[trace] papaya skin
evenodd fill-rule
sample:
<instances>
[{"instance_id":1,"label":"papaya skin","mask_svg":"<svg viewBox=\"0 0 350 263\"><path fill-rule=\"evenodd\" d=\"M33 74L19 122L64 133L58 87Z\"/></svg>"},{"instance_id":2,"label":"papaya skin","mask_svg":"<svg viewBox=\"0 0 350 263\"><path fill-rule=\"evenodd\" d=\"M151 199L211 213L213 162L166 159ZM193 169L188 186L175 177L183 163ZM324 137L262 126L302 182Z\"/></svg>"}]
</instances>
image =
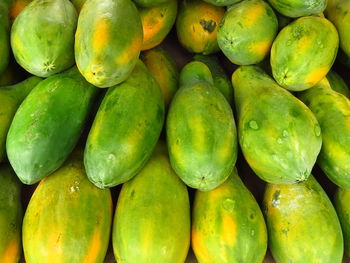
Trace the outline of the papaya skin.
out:
<instances>
[{"instance_id":1,"label":"papaya skin","mask_svg":"<svg viewBox=\"0 0 350 263\"><path fill-rule=\"evenodd\" d=\"M318 14L323 12L325 9L327 5L327 0L313 0L309 1L299 0L268 0L269 3L280 13L285 16L294 18L299 17L313 15L318 15Z\"/></svg>"}]
</instances>

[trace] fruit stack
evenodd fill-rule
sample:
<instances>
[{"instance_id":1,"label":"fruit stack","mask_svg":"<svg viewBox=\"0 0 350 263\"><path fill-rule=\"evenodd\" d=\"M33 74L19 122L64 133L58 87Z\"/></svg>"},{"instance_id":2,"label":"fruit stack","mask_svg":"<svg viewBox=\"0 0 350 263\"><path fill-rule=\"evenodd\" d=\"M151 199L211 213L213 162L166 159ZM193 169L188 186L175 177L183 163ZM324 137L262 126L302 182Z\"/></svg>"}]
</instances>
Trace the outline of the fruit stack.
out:
<instances>
[{"instance_id":1,"label":"fruit stack","mask_svg":"<svg viewBox=\"0 0 350 263\"><path fill-rule=\"evenodd\" d=\"M350 255L350 92L346 84L350 53L350 0L91 0L0 0L0 263L18 263L21 259L28 263L101 263L112 258L121 263L174 263L195 262L188 255L190 247L198 263L249 263L272 262L266 255L268 248L276 263L340 263Z\"/></svg>"}]
</instances>

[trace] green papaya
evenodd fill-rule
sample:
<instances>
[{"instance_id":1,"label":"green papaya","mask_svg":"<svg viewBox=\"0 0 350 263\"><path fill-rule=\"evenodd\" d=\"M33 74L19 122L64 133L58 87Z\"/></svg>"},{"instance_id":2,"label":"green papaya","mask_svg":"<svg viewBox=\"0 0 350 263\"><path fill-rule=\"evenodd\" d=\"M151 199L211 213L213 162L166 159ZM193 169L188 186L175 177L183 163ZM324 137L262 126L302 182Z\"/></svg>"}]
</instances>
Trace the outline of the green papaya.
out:
<instances>
[{"instance_id":1,"label":"green papaya","mask_svg":"<svg viewBox=\"0 0 350 263\"><path fill-rule=\"evenodd\" d=\"M12 169L9 165L1 165L0 170L0 244L0 261L3 263L17 263L19 262L22 250L21 243L21 234L23 213L21 199L21 185Z\"/></svg>"},{"instance_id":2,"label":"green papaya","mask_svg":"<svg viewBox=\"0 0 350 263\"><path fill-rule=\"evenodd\" d=\"M125 182L137 174L142 168L150 157L158 140L162 129L164 118L164 103L161 91L157 82L148 71L145 65L139 60L129 78L124 82L109 89L106 94L99 108L90 131L86 144L84 157L84 161L88 177L95 185L101 188L111 187Z\"/></svg>"},{"instance_id":3,"label":"green papaya","mask_svg":"<svg viewBox=\"0 0 350 263\"><path fill-rule=\"evenodd\" d=\"M178 89L179 75L178 69L176 64L173 58L163 49L158 47L145 51L141 53L141 58L151 74L155 78L159 85L163 94L165 105L167 109L174 95Z\"/></svg>"},{"instance_id":4,"label":"green papaya","mask_svg":"<svg viewBox=\"0 0 350 263\"><path fill-rule=\"evenodd\" d=\"M329 178L332 181L339 186L348 189L350 188L350 138L348 135L350 132L350 102L348 98L332 89L329 84L326 78L310 89L301 93L299 97L311 110L315 115L320 125L322 132L322 148L317 163Z\"/></svg>"},{"instance_id":5,"label":"green papaya","mask_svg":"<svg viewBox=\"0 0 350 263\"><path fill-rule=\"evenodd\" d=\"M236 70L232 76L232 82L235 94L235 102L238 120L238 128L239 142L244 156L249 165L258 176L263 180L270 183L279 184L289 184L306 180L310 174L321 148L322 141L321 130L316 118L310 110L299 100L286 90L281 87L269 76L256 66L242 66Z\"/></svg>"},{"instance_id":6,"label":"green papaya","mask_svg":"<svg viewBox=\"0 0 350 263\"><path fill-rule=\"evenodd\" d=\"M150 8L154 7L167 3L173 0L133 0L137 6L144 8Z\"/></svg>"},{"instance_id":7,"label":"green papaya","mask_svg":"<svg viewBox=\"0 0 350 263\"><path fill-rule=\"evenodd\" d=\"M13 24L11 31L11 45L16 61L26 70L31 73L40 77L47 77L66 70L74 65L74 38L77 22L77 14L75 8L69 0L37 0L32 2L18 15Z\"/></svg>"},{"instance_id":8,"label":"green papaya","mask_svg":"<svg viewBox=\"0 0 350 263\"><path fill-rule=\"evenodd\" d=\"M102 263L105 257L107 250L109 241L112 218L112 201L111 194L109 189L103 190L99 189L89 182L84 171L83 158L83 151L77 150L70 157L62 167L51 175L40 182L31 198L26 211L23 222L23 243L24 255L27 263L74 263Z\"/></svg>"},{"instance_id":9,"label":"green papaya","mask_svg":"<svg viewBox=\"0 0 350 263\"><path fill-rule=\"evenodd\" d=\"M68 156L75 146L83 129L84 124L97 93L97 88L87 83L75 67L65 72L49 77L38 84L30 93L19 107L14 117L7 136L6 147L8 158L17 175L24 184L34 184L60 167Z\"/></svg>"},{"instance_id":10,"label":"green papaya","mask_svg":"<svg viewBox=\"0 0 350 263\"><path fill-rule=\"evenodd\" d=\"M326 77L332 89L342 94L348 98L349 100L350 98L350 91L347 85L342 77L334 71L330 70Z\"/></svg>"},{"instance_id":11,"label":"green papaya","mask_svg":"<svg viewBox=\"0 0 350 263\"><path fill-rule=\"evenodd\" d=\"M6 156L6 137L11 124L13 118L18 108L27 95L31 92L31 90L41 82L41 78L33 76L15 85L11 86L0 87L0 104L2 105L0 109L0 163L4 160Z\"/></svg>"},{"instance_id":12,"label":"green papaya","mask_svg":"<svg viewBox=\"0 0 350 263\"><path fill-rule=\"evenodd\" d=\"M112 237L114 253L117 261L127 263L145 263L149 262L166 263L181 263L185 262L190 243L190 208L188 192L186 187L171 168L166 147L161 141L157 146L152 156L144 168L132 179L124 184L119 196L114 219Z\"/></svg>"},{"instance_id":13,"label":"green papaya","mask_svg":"<svg viewBox=\"0 0 350 263\"><path fill-rule=\"evenodd\" d=\"M77 66L87 81L98 87L104 88L113 86L126 80L131 73L137 62L142 44L143 38L142 24L138 10L131 0L89 0L84 4L79 16L77 29L75 37L75 57Z\"/></svg>"},{"instance_id":14,"label":"green papaya","mask_svg":"<svg viewBox=\"0 0 350 263\"><path fill-rule=\"evenodd\" d=\"M341 224L343 234L344 242L344 247L345 253L349 258L350 256L350 205L349 207L350 201L350 191L342 188L338 188L334 196L334 205L337 212L338 217Z\"/></svg>"},{"instance_id":15,"label":"green papaya","mask_svg":"<svg viewBox=\"0 0 350 263\"><path fill-rule=\"evenodd\" d=\"M181 179L189 186L204 191L211 190L223 183L231 173L237 158L237 139L236 128L232 110L228 102L218 89L213 84L213 80L209 69L204 63L198 62L191 62L184 67L180 74L180 88L174 97L169 109L167 120L166 130L169 154L172 167Z\"/></svg>"},{"instance_id":16,"label":"green papaya","mask_svg":"<svg viewBox=\"0 0 350 263\"><path fill-rule=\"evenodd\" d=\"M217 87L224 96L231 106L232 104L233 106L233 90L231 82L222 66L220 64L218 57L214 55L204 55L198 54L194 56L194 61L199 61L205 64L209 68L212 75L215 87Z\"/></svg>"},{"instance_id":17,"label":"green papaya","mask_svg":"<svg viewBox=\"0 0 350 263\"><path fill-rule=\"evenodd\" d=\"M213 5L218 6L230 6L237 3L243 1L241 0L203 0L206 2Z\"/></svg>"},{"instance_id":18,"label":"green papaya","mask_svg":"<svg viewBox=\"0 0 350 263\"><path fill-rule=\"evenodd\" d=\"M325 18L317 16L302 17L292 22L282 29L276 38L272 46L270 59L273 76L280 86L293 91L298 91L305 90L313 86L323 79L329 71L333 64L337 54L339 42L337 30L331 22Z\"/></svg>"},{"instance_id":19,"label":"green papaya","mask_svg":"<svg viewBox=\"0 0 350 263\"><path fill-rule=\"evenodd\" d=\"M275 185L269 184L266 186L263 203L263 210L266 220L269 239L269 248L276 262L281 263L303 263L307 262L330 263L341 263L343 255L343 240L340 223L334 208L331 202L325 192L311 174L308 180L300 183L288 185Z\"/></svg>"},{"instance_id":20,"label":"green papaya","mask_svg":"<svg viewBox=\"0 0 350 263\"><path fill-rule=\"evenodd\" d=\"M303 0L268 0L269 3L281 14L285 16L294 18L303 16L316 15L323 12L325 9L327 5L327 0L311 0L307 1Z\"/></svg>"},{"instance_id":21,"label":"green papaya","mask_svg":"<svg viewBox=\"0 0 350 263\"><path fill-rule=\"evenodd\" d=\"M258 204L253 196L245 186L239 177L236 168L230 176L222 185L210 191L204 192L196 190L193 208L192 225L192 233L191 237L193 250L199 263L226 263L230 262L259 263L263 261L267 248L267 232L264 218Z\"/></svg>"},{"instance_id":22,"label":"green papaya","mask_svg":"<svg viewBox=\"0 0 350 263\"><path fill-rule=\"evenodd\" d=\"M227 11L218 29L217 38L218 45L227 58L233 63L239 65L245 65L256 64L262 61L269 53L272 44L278 29L278 20L272 8L263 0L246 0L230 7Z\"/></svg>"}]
</instances>

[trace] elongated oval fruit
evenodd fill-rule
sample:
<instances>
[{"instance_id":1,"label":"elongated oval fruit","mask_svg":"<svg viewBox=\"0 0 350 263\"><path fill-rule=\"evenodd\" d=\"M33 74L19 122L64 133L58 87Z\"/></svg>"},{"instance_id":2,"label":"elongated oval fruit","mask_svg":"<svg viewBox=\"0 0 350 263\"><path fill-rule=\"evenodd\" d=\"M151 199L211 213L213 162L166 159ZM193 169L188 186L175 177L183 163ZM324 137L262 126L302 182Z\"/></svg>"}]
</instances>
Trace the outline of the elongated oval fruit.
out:
<instances>
[{"instance_id":1,"label":"elongated oval fruit","mask_svg":"<svg viewBox=\"0 0 350 263\"><path fill-rule=\"evenodd\" d=\"M25 98L31 91L31 90L41 82L41 78L33 76L27 79L22 82L12 86L0 87L0 106L1 104L0 111L0 162L2 162L6 155L6 137L12 121L15 114L19 106Z\"/></svg>"},{"instance_id":2,"label":"elongated oval fruit","mask_svg":"<svg viewBox=\"0 0 350 263\"><path fill-rule=\"evenodd\" d=\"M168 157L165 144L159 143L152 157L143 169L131 180L124 184L120 193L116 209L113 226L113 232L112 236L114 253L117 261L127 263L146 263L150 262L165 263L184 263L187 255L190 243L190 208L188 192L186 187L171 168Z\"/></svg>"},{"instance_id":3,"label":"elongated oval fruit","mask_svg":"<svg viewBox=\"0 0 350 263\"><path fill-rule=\"evenodd\" d=\"M178 0L170 0L166 2L153 7L146 8L138 7L142 23L143 31L143 42L141 50L147 50L152 48L160 44L168 34L173 26L175 22L177 14Z\"/></svg>"},{"instance_id":4,"label":"elongated oval fruit","mask_svg":"<svg viewBox=\"0 0 350 263\"><path fill-rule=\"evenodd\" d=\"M348 189L350 188L350 139L349 135L350 131L350 100L343 95L331 89L330 85L326 78L310 89L300 94L300 98L312 111L315 115L320 125L322 132L322 148L317 163L329 178L332 181L339 186Z\"/></svg>"},{"instance_id":5,"label":"elongated oval fruit","mask_svg":"<svg viewBox=\"0 0 350 263\"><path fill-rule=\"evenodd\" d=\"M156 80L160 87L164 98L165 106L167 109L174 95L178 89L179 75L178 69L176 64L173 58L163 48L157 47L152 49L145 51L141 54L141 58L144 63L149 71Z\"/></svg>"},{"instance_id":6,"label":"elongated oval fruit","mask_svg":"<svg viewBox=\"0 0 350 263\"><path fill-rule=\"evenodd\" d=\"M85 81L76 68L73 68L65 72L48 78L39 83L30 93L19 107L14 117L7 136L6 147L8 158L17 175L24 184L34 184L60 167L68 156L75 146L83 129L84 124L97 93L97 89Z\"/></svg>"},{"instance_id":7,"label":"elongated oval fruit","mask_svg":"<svg viewBox=\"0 0 350 263\"><path fill-rule=\"evenodd\" d=\"M84 160L88 178L97 186L101 188L110 187L123 183L135 176L142 168L150 157L160 135L164 119L164 104L162 94L158 84L148 71L143 63L139 61L128 79L124 82L108 90L101 104L96 116L88 137L85 149Z\"/></svg>"},{"instance_id":8,"label":"elongated oval fruit","mask_svg":"<svg viewBox=\"0 0 350 263\"><path fill-rule=\"evenodd\" d=\"M25 258L27 263L50 263L54 261L56 263L102 263L107 251L111 225L112 221L112 199L109 189L103 190L99 189L89 182L84 171L82 150L73 153L64 165L54 173L48 177L42 180L36 189L30 201L25 214L23 224L23 246Z\"/></svg>"},{"instance_id":9,"label":"elongated oval fruit","mask_svg":"<svg viewBox=\"0 0 350 263\"><path fill-rule=\"evenodd\" d=\"M321 148L322 140L320 127L313 113L299 100L286 90L277 85L272 79L259 68L255 66L242 66L234 72L232 79L235 95L235 102L237 111L239 142L244 156L246 160L255 173L262 179L267 182L277 184L289 184L301 181L306 180L310 174Z\"/></svg>"},{"instance_id":10,"label":"elongated oval fruit","mask_svg":"<svg viewBox=\"0 0 350 263\"><path fill-rule=\"evenodd\" d=\"M199 263L222 263L233 262L260 263L263 261L267 248L267 232L265 222L259 206L254 197L245 186L239 177L235 168L233 172L230 176L222 185L210 191L204 192L200 191L196 191L193 209L192 226L192 246L197 259Z\"/></svg>"},{"instance_id":11,"label":"elongated oval fruit","mask_svg":"<svg viewBox=\"0 0 350 263\"><path fill-rule=\"evenodd\" d=\"M285 16L294 18L303 16L316 15L323 12L325 9L327 5L327 0L311 0L307 1L303 0L268 0L269 3L280 13Z\"/></svg>"},{"instance_id":12,"label":"elongated oval fruit","mask_svg":"<svg viewBox=\"0 0 350 263\"><path fill-rule=\"evenodd\" d=\"M194 56L194 59L203 63L209 68L213 78L214 84L226 98L230 105L233 105L234 101L233 96L233 90L231 82L226 73L224 69L220 64L218 57L214 55L203 55L199 54Z\"/></svg>"},{"instance_id":13,"label":"elongated oval fruit","mask_svg":"<svg viewBox=\"0 0 350 263\"><path fill-rule=\"evenodd\" d=\"M220 48L229 60L234 63L240 65L247 65L259 63L267 56L269 52L274 39L277 33L278 25L278 20L272 8L263 0L246 0L230 7L226 13L218 29L217 38L218 44Z\"/></svg>"},{"instance_id":14,"label":"elongated oval fruit","mask_svg":"<svg viewBox=\"0 0 350 263\"><path fill-rule=\"evenodd\" d=\"M342 94L348 98L349 100L350 98L350 91L346 83L342 77L334 71L330 70L326 77L332 89Z\"/></svg>"},{"instance_id":15,"label":"elongated oval fruit","mask_svg":"<svg viewBox=\"0 0 350 263\"><path fill-rule=\"evenodd\" d=\"M131 73L137 62L142 44L143 38L142 26L140 16L137 9L131 0L90 0L84 4L79 16L77 29L75 39L75 57L78 68L87 81L98 87L104 88L113 86L126 80Z\"/></svg>"},{"instance_id":16,"label":"elongated oval fruit","mask_svg":"<svg viewBox=\"0 0 350 263\"><path fill-rule=\"evenodd\" d=\"M313 86L323 79L329 71L336 57L339 43L339 39L337 31L333 24L325 18L314 16L310 16L300 18L291 23L281 30L272 45L270 62L274 79L284 88L294 91L299 91L307 89Z\"/></svg>"},{"instance_id":17,"label":"elongated oval fruit","mask_svg":"<svg viewBox=\"0 0 350 263\"><path fill-rule=\"evenodd\" d=\"M11 45L16 61L26 70L31 73L40 77L47 77L65 70L74 65L74 38L77 22L77 14L75 8L69 0L37 0L30 3L18 16L13 24L11 31Z\"/></svg>"},{"instance_id":18,"label":"elongated oval fruit","mask_svg":"<svg viewBox=\"0 0 350 263\"><path fill-rule=\"evenodd\" d=\"M312 175L311 175L307 181L289 185L276 185L268 184L265 190L263 205L263 211L265 215L268 230L269 242L269 247L276 262L283 263L303 263L307 262L330 263L338 263L342 262L343 252L343 239L340 224L337 215L333 206L325 192Z\"/></svg>"},{"instance_id":19,"label":"elongated oval fruit","mask_svg":"<svg viewBox=\"0 0 350 263\"><path fill-rule=\"evenodd\" d=\"M232 111L230 106L223 95L213 84L211 73L207 66L200 62L191 62L184 67L180 74L180 88L174 97L169 110L166 129L168 146L171 164L178 176L189 186L204 191L213 189L225 181L231 173L237 158L237 139L236 128Z\"/></svg>"},{"instance_id":20,"label":"elongated oval fruit","mask_svg":"<svg viewBox=\"0 0 350 263\"><path fill-rule=\"evenodd\" d=\"M350 191L342 188L338 188L334 196L334 205L337 212L338 217L341 224L343 234L344 242L344 247L345 253L349 258L350 256L350 204Z\"/></svg>"},{"instance_id":21,"label":"elongated oval fruit","mask_svg":"<svg viewBox=\"0 0 350 263\"><path fill-rule=\"evenodd\" d=\"M205 55L211 54L219 51L219 47L217 41L217 29L224 15L225 11L224 7L215 6L200 0L183 0L179 8L179 11L176 22L176 28L178 39L181 45L190 52L195 53L201 53Z\"/></svg>"},{"instance_id":22,"label":"elongated oval fruit","mask_svg":"<svg viewBox=\"0 0 350 263\"><path fill-rule=\"evenodd\" d=\"M349 58L350 56L350 0L328 0L327 9L326 7L325 13L327 17L336 27L339 34L340 42L340 47Z\"/></svg>"},{"instance_id":23,"label":"elongated oval fruit","mask_svg":"<svg viewBox=\"0 0 350 263\"><path fill-rule=\"evenodd\" d=\"M21 199L21 185L12 169L9 165L1 165L0 170L0 243L0 262L5 263L18 263L20 259L22 249L21 246L21 239L22 219L23 215Z\"/></svg>"}]
</instances>

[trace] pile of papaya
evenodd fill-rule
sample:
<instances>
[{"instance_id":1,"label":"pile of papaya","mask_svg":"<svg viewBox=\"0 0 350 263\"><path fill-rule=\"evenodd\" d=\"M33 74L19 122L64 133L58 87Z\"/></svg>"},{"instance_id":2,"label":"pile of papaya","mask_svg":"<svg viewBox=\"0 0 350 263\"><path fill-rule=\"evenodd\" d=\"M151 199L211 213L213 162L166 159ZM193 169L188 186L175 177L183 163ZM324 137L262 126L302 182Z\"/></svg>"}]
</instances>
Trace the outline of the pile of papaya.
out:
<instances>
[{"instance_id":1,"label":"pile of papaya","mask_svg":"<svg viewBox=\"0 0 350 263\"><path fill-rule=\"evenodd\" d=\"M350 0L70 0L0 0L0 263L186 263L192 262L205 263L333 263L350 262L350 96L348 71L350 66Z\"/></svg>"}]
</instances>

